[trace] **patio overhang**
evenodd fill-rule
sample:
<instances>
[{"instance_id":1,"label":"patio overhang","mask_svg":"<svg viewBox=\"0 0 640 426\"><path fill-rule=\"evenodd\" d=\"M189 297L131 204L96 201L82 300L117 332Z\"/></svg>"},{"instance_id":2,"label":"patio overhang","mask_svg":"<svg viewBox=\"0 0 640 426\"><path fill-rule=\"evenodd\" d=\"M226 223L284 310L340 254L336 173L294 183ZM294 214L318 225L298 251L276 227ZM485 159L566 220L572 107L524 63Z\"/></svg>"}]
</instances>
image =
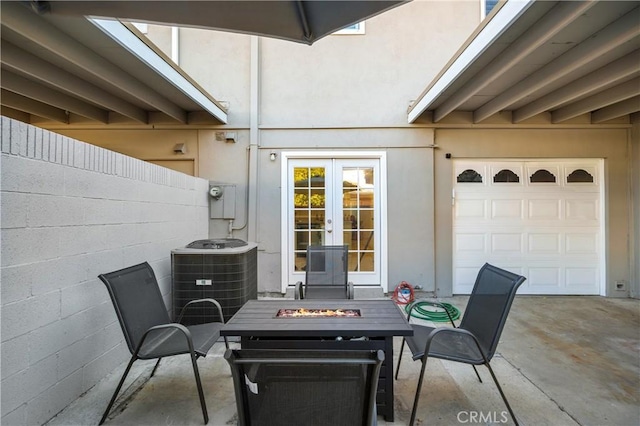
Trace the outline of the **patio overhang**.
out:
<instances>
[{"instance_id":1,"label":"patio overhang","mask_svg":"<svg viewBox=\"0 0 640 426\"><path fill-rule=\"evenodd\" d=\"M618 120L614 123L629 122L631 114L640 111L640 12L640 1L564 1L512 0L499 3L453 58L412 104L408 112L408 123L446 123L454 120L477 124L504 122L511 124L538 122L562 124L576 122L594 124Z\"/></svg>"},{"instance_id":2,"label":"patio overhang","mask_svg":"<svg viewBox=\"0 0 640 426\"><path fill-rule=\"evenodd\" d=\"M227 110L131 25L115 20L92 19L81 16L64 16L49 14L38 14L23 2L2 2L1 51L1 102L3 115L20 116L24 121L35 123L44 121L71 124L128 125L185 124L226 124Z\"/></svg>"}]
</instances>

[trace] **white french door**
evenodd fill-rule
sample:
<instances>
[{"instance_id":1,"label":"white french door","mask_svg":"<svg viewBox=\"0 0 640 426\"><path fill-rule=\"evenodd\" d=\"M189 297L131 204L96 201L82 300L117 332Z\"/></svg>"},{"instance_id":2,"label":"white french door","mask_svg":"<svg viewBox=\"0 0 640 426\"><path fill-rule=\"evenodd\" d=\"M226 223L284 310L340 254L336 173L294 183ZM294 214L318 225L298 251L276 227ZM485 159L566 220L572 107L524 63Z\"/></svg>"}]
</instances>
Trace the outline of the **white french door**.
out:
<instances>
[{"instance_id":1,"label":"white french door","mask_svg":"<svg viewBox=\"0 0 640 426\"><path fill-rule=\"evenodd\" d=\"M292 153L283 153L283 269L283 276L287 278L283 284L283 292L291 284L303 280L306 263L306 249L308 245L340 245L345 244L349 246L349 280L358 285L383 285L383 261L386 257L384 239L381 231L383 224L382 200L384 196L382 189L383 153L369 158L338 157L300 158Z\"/></svg>"}]
</instances>

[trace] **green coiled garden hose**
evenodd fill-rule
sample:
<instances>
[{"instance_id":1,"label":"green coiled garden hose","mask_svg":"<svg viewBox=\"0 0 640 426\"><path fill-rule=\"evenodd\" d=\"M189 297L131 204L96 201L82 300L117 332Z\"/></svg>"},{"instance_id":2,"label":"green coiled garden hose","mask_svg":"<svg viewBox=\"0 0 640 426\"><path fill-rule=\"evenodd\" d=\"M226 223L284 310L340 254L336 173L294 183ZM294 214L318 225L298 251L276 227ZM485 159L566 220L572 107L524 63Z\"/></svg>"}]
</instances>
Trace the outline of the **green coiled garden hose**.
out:
<instances>
[{"instance_id":1,"label":"green coiled garden hose","mask_svg":"<svg viewBox=\"0 0 640 426\"><path fill-rule=\"evenodd\" d=\"M438 305L427 301L415 301L414 303L405 305L405 311L409 314L409 310L413 307L411 314L413 317L434 322L449 322L449 317L446 312L448 312L452 320L456 320L460 317L460 313L459 309L449 303L439 302Z\"/></svg>"}]
</instances>

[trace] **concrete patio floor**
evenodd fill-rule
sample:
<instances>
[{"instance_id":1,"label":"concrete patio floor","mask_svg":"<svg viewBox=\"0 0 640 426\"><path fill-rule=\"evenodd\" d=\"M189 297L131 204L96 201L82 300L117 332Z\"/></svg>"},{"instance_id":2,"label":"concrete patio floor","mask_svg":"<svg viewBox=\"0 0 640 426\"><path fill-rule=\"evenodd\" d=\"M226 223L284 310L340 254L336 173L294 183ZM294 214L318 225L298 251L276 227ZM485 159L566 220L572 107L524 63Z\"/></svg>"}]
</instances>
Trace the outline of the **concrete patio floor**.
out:
<instances>
[{"instance_id":1,"label":"concrete patio floor","mask_svg":"<svg viewBox=\"0 0 640 426\"><path fill-rule=\"evenodd\" d=\"M492 365L521 425L640 425L640 301L631 299L611 299L599 297L569 297L517 296L508 319ZM147 380L153 365L153 361L137 361L125 385L126 389L104 425L202 425L203 421L190 363L186 355L163 360L153 379ZM470 366L433 359L429 361L417 416L417 425L494 424L513 424L486 368L478 367L484 383L479 383ZM218 343L199 364L211 426L236 425L237 419L232 382L228 365L223 358L224 344ZM51 426L92 425L97 424L124 369L124 364L46 424ZM420 362L412 362L407 348L395 387L395 422L389 423L379 416L378 425L407 425L420 368ZM439 299L451 303L463 311L467 297ZM395 367L401 340L396 337L394 356Z\"/></svg>"}]
</instances>

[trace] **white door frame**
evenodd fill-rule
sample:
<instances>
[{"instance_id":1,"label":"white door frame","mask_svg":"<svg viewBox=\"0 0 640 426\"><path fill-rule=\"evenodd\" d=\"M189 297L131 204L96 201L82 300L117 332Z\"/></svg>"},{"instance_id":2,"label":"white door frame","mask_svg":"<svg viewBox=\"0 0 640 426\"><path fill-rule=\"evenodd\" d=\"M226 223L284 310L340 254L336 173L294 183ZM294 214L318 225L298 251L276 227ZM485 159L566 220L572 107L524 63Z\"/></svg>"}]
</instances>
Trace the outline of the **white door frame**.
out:
<instances>
[{"instance_id":1,"label":"white door frame","mask_svg":"<svg viewBox=\"0 0 640 426\"><path fill-rule=\"evenodd\" d=\"M288 165L290 159L375 159L379 161L380 179L380 221L380 243L378 248L380 257L380 282L383 292L388 292L388 262L387 213L386 209L387 203L387 171L386 152L382 151L322 151L282 151L281 156L281 271L282 282L281 291L285 293L288 286L296 283L288 283L290 257L288 253L288 220L289 208L287 195L288 181Z\"/></svg>"}]
</instances>

